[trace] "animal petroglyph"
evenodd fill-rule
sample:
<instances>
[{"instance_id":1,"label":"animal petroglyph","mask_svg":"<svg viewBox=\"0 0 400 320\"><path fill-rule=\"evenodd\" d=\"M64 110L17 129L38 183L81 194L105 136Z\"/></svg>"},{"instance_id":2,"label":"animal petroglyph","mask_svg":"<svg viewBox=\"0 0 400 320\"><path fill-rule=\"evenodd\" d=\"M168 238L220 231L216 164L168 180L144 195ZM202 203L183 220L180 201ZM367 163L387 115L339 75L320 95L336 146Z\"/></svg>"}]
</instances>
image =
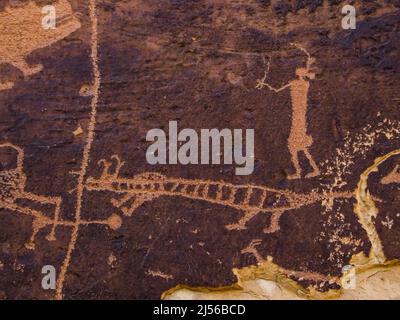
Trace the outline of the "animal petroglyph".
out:
<instances>
[{"instance_id":1,"label":"animal petroglyph","mask_svg":"<svg viewBox=\"0 0 400 320\"><path fill-rule=\"evenodd\" d=\"M19 212L34 217L32 238L26 245L27 248L33 249L35 237L40 229L48 225L52 225L51 231L47 237L48 240L55 240L55 229L60 212L61 198L57 197L40 196L30 192L25 191L26 177L23 168L24 152L21 148L9 143L0 144L0 149L3 151L7 150L12 153L16 153L15 167L10 169L0 171L0 207L6 209ZM54 218L52 219L47 217L42 213L29 207L18 204L18 200L26 200L44 205L54 205Z\"/></svg>"},{"instance_id":2,"label":"animal petroglyph","mask_svg":"<svg viewBox=\"0 0 400 320\"><path fill-rule=\"evenodd\" d=\"M400 183L400 164L397 164L395 168L387 175L381 179L381 183L383 184L387 184Z\"/></svg>"},{"instance_id":3,"label":"animal petroglyph","mask_svg":"<svg viewBox=\"0 0 400 320\"><path fill-rule=\"evenodd\" d=\"M283 268L279 267L279 273L283 274L288 277L294 277L298 279L302 279L311 280L317 282L327 282L338 281L338 277L327 276L319 273L303 271L288 270ZM258 265L260 265L266 262L272 263L272 257L268 257L265 260L258 251L257 247L263 242L259 239L253 239L247 247L240 251L243 255L244 253L250 254L254 256L256 260Z\"/></svg>"},{"instance_id":4,"label":"animal petroglyph","mask_svg":"<svg viewBox=\"0 0 400 320\"><path fill-rule=\"evenodd\" d=\"M70 4L67 0L59 0L54 3L57 15L57 25L55 29L44 29L42 25L43 16L41 7L30 1L25 5L20 7L6 7L4 12L0 12L0 27L1 31L0 44L0 63L8 63L19 69L25 77L33 75L39 72L44 68L41 64L31 66L26 61L26 57L35 50L46 47L66 37L81 27L81 23L74 13ZM0 84L0 91L12 88L14 83L7 81Z\"/></svg>"},{"instance_id":5,"label":"animal petroglyph","mask_svg":"<svg viewBox=\"0 0 400 320\"><path fill-rule=\"evenodd\" d=\"M100 178L89 177L86 182L86 189L90 191L110 191L122 195L120 199L115 198L111 201L114 206L122 211L125 216L131 216L135 210L145 202L163 196L177 196L230 207L244 212L242 218L236 223L226 226L231 230L246 229L246 223L259 213L271 213L270 226L264 229L264 233L272 233L279 230L279 219L285 211L297 209L321 201L332 198L352 198L352 193L342 192L327 194L313 192L306 194L299 194L286 190L275 189L251 184L237 185L222 181L194 179L170 178L155 172L146 172L135 176L131 179L119 177L120 168L125 164L114 154L115 166L114 172L111 173L112 163L104 160L99 161L104 167Z\"/></svg>"},{"instance_id":6,"label":"animal petroglyph","mask_svg":"<svg viewBox=\"0 0 400 320\"><path fill-rule=\"evenodd\" d=\"M62 200L61 197L51 196L44 196L25 191L25 187L27 179L23 169L24 153L23 149L11 143L0 144L0 151L5 151L9 154L16 153L15 167L0 171L0 208L24 214L33 218L33 230L31 238L26 244L27 249L35 249L35 237L40 230L47 226L51 226L51 230L45 239L51 241L56 239L55 235L57 226L74 227L77 222L64 220L60 218L60 212ZM92 220L94 221L81 220L77 223L81 225L86 225L95 224L106 225L112 229L118 229L121 225L121 218L116 215L111 215L107 220ZM44 213L33 208L27 205L23 205L19 203L22 200L42 205L54 205L54 211L53 218L47 217Z\"/></svg>"},{"instance_id":7,"label":"animal petroglyph","mask_svg":"<svg viewBox=\"0 0 400 320\"><path fill-rule=\"evenodd\" d=\"M310 85L309 80L315 79L315 73L312 72L312 66L315 61L304 48L296 44L291 44L307 55L307 61L306 68L297 68L296 71L297 78L279 88L275 88L265 81L269 72L270 65L270 61L268 61L268 66L263 79L259 80L258 81L256 88L259 89L266 87L276 93L278 93L288 88L290 88L292 106L291 127L290 134L288 140L288 146L296 173L288 176L288 179L301 179L301 168L299 158L299 153L303 152L307 158L313 170L313 171L307 174L306 178L316 177L320 174L319 168L310 153L309 149L313 143L313 140L311 136L307 134L307 119L308 93Z\"/></svg>"}]
</instances>

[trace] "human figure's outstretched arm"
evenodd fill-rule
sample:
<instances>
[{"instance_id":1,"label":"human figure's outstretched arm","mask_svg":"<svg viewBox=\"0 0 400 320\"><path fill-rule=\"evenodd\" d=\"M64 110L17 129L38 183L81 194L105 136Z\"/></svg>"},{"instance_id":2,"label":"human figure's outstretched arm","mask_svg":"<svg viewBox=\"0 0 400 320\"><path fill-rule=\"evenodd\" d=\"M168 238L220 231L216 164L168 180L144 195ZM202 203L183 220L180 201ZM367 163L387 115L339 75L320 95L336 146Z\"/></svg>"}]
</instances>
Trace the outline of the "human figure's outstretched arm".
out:
<instances>
[{"instance_id":1,"label":"human figure's outstretched arm","mask_svg":"<svg viewBox=\"0 0 400 320\"><path fill-rule=\"evenodd\" d=\"M279 88L275 88L271 86L271 85L267 83L262 80L258 80L256 88L259 89L263 89L261 88L266 87L272 91L276 92L277 93L284 90L285 89L289 87L290 87L290 83L288 83L285 85Z\"/></svg>"},{"instance_id":2,"label":"human figure's outstretched arm","mask_svg":"<svg viewBox=\"0 0 400 320\"><path fill-rule=\"evenodd\" d=\"M290 87L291 84L289 83L286 84L280 88L276 88L272 87L269 83L265 82L270 68L270 63L268 62L267 70L265 72L264 76L261 80L257 80L257 83L256 88L260 90L264 87L266 86L268 88L272 91L276 92L277 93L289 87Z\"/></svg>"},{"instance_id":3,"label":"human figure's outstretched arm","mask_svg":"<svg viewBox=\"0 0 400 320\"><path fill-rule=\"evenodd\" d=\"M285 89L289 87L290 87L290 83L288 83L280 88L275 88L273 87L269 84L265 82L267 76L267 72L266 72L263 78L264 79L258 80L257 79L257 83L256 88L260 90L264 87L266 87L272 91L276 92L277 93L284 90Z\"/></svg>"}]
</instances>

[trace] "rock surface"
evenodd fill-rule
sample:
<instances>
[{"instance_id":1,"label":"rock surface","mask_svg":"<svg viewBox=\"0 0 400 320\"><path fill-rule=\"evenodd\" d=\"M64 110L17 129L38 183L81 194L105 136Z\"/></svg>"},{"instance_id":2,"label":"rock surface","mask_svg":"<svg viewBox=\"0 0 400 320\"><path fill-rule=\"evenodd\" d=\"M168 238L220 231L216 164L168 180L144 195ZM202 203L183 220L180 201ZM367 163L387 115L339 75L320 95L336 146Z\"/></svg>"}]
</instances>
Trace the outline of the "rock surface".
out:
<instances>
[{"instance_id":1,"label":"rock surface","mask_svg":"<svg viewBox=\"0 0 400 320\"><path fill-rule=\"evenodd\" d=\"M395 265L400 257L399 177L397 172L399 161L400 5L398 1L353 1L357 11L357 29L343 31L341 9L346 1L178 0L106 0L10 1L0 2L0 24L7 32L0 35L0 161L0 299L151 299L174 295L175 289L231 289L255 280L259 298L272 298L280 284L289 283L287 296L313 298L331 297L340 293L349 269L361 278L363 292L347 298L375 297L362 275L373 267L390 268L396 283L386 287L382 284L377 295L391 291L399 282ZM235 175L235 165L150 165L146 160L146 133L153 128L168 130L168 121L177 121L179 128L206 129L255 129L254 173L244 176ZM60 21L55 30L41 30L42 6L54 4ZM56 268L56 290L42 290L42 271L46 264Z\"/></svg>"}]
</instances>

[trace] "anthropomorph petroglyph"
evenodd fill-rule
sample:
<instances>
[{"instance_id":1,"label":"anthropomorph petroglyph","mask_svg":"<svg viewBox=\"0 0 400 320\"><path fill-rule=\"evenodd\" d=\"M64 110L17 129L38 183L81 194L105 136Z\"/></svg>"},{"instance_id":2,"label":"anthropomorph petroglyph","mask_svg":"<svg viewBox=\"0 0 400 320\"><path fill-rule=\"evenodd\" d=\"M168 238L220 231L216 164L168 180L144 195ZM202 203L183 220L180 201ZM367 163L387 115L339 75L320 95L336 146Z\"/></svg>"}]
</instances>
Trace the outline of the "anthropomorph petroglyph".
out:
<instances>
[{"instance_id":1,"label":"anthropomorph petroglyph","mask_svg":"<svg viewBox=\"0 0 400 320\"><path fill-rule=\"evenodd\" d=\"M44 68L41 64L31 66L26 61L27 56L32 52L38 49L46 47L64 38L81 27L80 21L74 14L70 3L66 0L58 0L52 5L55 7L57 16L57 25L55 29L44 29L42 23L43 16L41 7L30 1L25 5L20 7L6 7L5 11L0 12L0 27L1 31L0 44L0 63L8 63L19 69L25 77L38 73ZM9 81L0 82L0 91L9 89L13 87L14 83Z\"/></svg>"},{"instance_id":2,"label":"anthropomorph petroglyph","mask_svg":"<svg viewBox=\"0 0 400 320\"><path fill-rule=\"evenodd\" d=\"M297 68L296 71L297 78L288 82L288 83L279 88L272 87L269 83L265 82L270 68L270 63L268 60L268 66L263 79L259 80L256 89L261 89L265 87L277 93L289 88L290 88L291 100L292 105L291 126L290 134L288 140L288 146L295 170L294 174L288 176L288 179L297 179L301 178L301 168L299 158L299 153L303 152L307 158L313 170L313 171L307 174L306 178L316 177L320 174L319 168L310 153L309 149L313 142L313 140L311 136L307 134L307 119L308 93L310 85L309 80L315 79L315 73L312 72L312 65L315 61L304 48L296 44L291 44L306 54L307 58L306 68Z\"/></svg>"},{"instance_id":3,"label":"anthropomorph petroglyph","mask_svg":"<svg viewBox=\"0 0 400 320\"><path fill-rule=\"evenodd\" d=\"M309 280L317 282L321 282L338 281L337 277L328 276L314 272L290 270L275 266L278 270L277 274L282 274L289 277L294 277L298 279L302 279ZM258 265L264 264L266 262L272 263L274 259L270 256L265 258L258 252L257 246L262 245L262 240L258 239L253 239L248 246L241 250L241 254L250 254L254 256Z\"/></svg>"},{"instance_id":4,"label":"anthropomorph petroglyph","mask_svg":"<svg viewBox=\"0 0 400 320\"><path fill-rule=\"evenodd\" d=\"M270 213L270 225L264 229L264 233L272 233L279 230L279 219L285 211L297 209L317 202L332 198L352 198L352 193L341 192L326 194L312 192L305 194L299 194L286 190L275 189L251 184L237 185L222 181L217 181L197 179L187 179L167 177L158 173L150 172L141 173L130 179L119 177L119 172L124 163L120 161L116 154L112 158L116 161L114 171L111 173L112 163L104 160L99 161L104 167L100 178L89 177L86 182L86 190L91 191L110 191L122 195L120 199L114 198L111 203L127 216L131 216L133 212L145 202L163 196L177 196L230 207L245 213L237 223L226 226L231 230L246 229L246 223L260 212Z\"/></svg>"},{"instance_id":5,"label":"anthropomorph petroglyph","mask_svg":"<svg viewBox=\"0 0 400 320\"><path fill-rule=\"evenodd\" d=\"M57 226L63 226L72 227L77 223L81 225L97 224L106 225L113 229L117 229L121 224L121 220L119 216L115 215L111 215L109 219L99 221L95 220L89 221L83 219L78 222L62 220L60 217L60 211L62 199L57 196L42 196L25 190L26 182L27 179L23 169L24 153L22 148L10 143L0 144L0 151L2 156L6 156L13 160L1 161L2 168L0 171L0 208L24 214L33 218L33 230L31 238L26 244L27 249L35 249L35 238L38 232L45 227L51 226L51 230L46 239L50 241L56 239L55 236ZM42 212L29 206L25 202L42 205L54 205L54 211L53 218L48 217ZM7 164L7 168L3 167ZM23 200L24 204L20 203Z\"/></svg>"},{"instance_id":6,"label":"anthropomorph petroglyph","mask_svg":"<svg viewBox=\"0 0 400 320\"><path fill-rule=\"evenodd\" d=\"M33 225L33 231L31 239L26 245L29 248L34 248L34 240L37 233L40 229L48 225L52 225L53 226L50 233L47 237L48 240L55 240L55 226L59 216L61 201L61 197L54 197L42 196L29 192L25 191L26 177L23 168L24 153L22 149L10 143L6 143L4 144L0 144L0 150L15 155L15 160L12 161L14 166L0 171L0 207L2 208L32 216L34 218ZM45 205L47 204L54 205L54 220L47 217L42 213L27 206L18 204L18 200L24 200Z\"/></svg>"}]
</instances>

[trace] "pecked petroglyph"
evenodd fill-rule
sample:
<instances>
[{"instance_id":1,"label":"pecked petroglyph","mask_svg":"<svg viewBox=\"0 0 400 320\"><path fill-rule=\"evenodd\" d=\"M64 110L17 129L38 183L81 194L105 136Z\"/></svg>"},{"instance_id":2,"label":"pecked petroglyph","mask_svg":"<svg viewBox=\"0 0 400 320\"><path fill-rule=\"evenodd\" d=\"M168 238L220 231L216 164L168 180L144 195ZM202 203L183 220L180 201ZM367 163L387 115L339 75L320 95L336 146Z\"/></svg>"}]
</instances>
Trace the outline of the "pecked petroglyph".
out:
<instances>
[{"instance_id":1,"label":"pecked petroglyph","mask_svg":"<svg viewBox=\"0 0 400 320\"><path fill-rule=\"evenodd\" d=\"M310 280L317 282L327 282L338 281L338 278L324 275L318 273L303 271L288 270L280 267L281 272L287 276L292 277ZM271 262L273 261L272 257L263 258L258 251L256 247L262 243L262 241L258 239L255 239L245 248L241 251L242 254L247 253L252 254L256 259L258 265L262 265L266 262Z\"/></svg>"},{"instance_id":2,"label":"pecked petroglyph","mask_svg":"<svg viewBox=\"0 0 400 320\"><path fill-rule=\"evenodd\" d=\"M83 154L76 191L75 217L70 221L59 220L55 221L52 216L47 227L70 228L72 232L65 259L61 269L60 280L57 284L57 291L56 298L63 298L63 281L70 285L70 278L65 276L69 271L69 266L78 263L82 254L73 250L82 243L76 241L82 235L88 239L85 228L79 228L83 225L91 223L102 224L114 229L118 228L122 222L120 216L112 215L109 219L102 221L86 221L81 218L81 210L87 195L87 191L103 190L115 194L115 199L111 202L126 215L132 215L137 207L147 201L153 201L163 196L186 198L202 201L206 201L211 204L224 205L228 206L243 213L243 217L237 224L228 226L233 229L247 227L247 221L260 212L265 212L270 214L269 226L266 231L278 230L281 214L287 210L298 209L291 204L304 201L302 205L320 201L324 201L330 196L320 195L316 192L309 194L294 194L287 190L271 189L263 186L243 185L235 185L222 181L195 180L175 178L147 172L125 179L118 175L111 178L109 172L103 176L96 178L87 177L87 169L91 163L91 159L97 155L91 155L91 147L94 137L94 131L96 124L96 112L99 93L100 75L97 64L97 24L95 8L95 1L91 0L89 10L92 21L91 55L93 67L94 82L82 88L80 96L92 97L90 118L89 125L75 130L74 135L83 135L86 139ZM160 282L176 275L175 273L170 275L158 270L165 270L157 264L153 269L148 269L148 275L159 278ZM257 242L242 251L257 254ZM307 278L307 275L296 271L283 272L287 275L297 272L294 276ZM13 84L9 82L4 82L4 88L9 88ZM102 130L100 121L100 127L96 133L102 138ZM67 297L71 291L67 287L66 293ZM268 194L262 203L264 192ZM107 177L115 183L110 185ZM133 192L130 187L141 190ZM96 254L102 256L101 248ZM139 284L135 284L136 288L140 291ZM345 198L350 197L350 193L346 193ZM262 262L262 257L256 261ZM130 185L134 180L134 186ZM164 185L156 185L157 182ZM241 250L242 247L236 249Z\"/></svg>"},{"instance_id":3,"label":"pecked petroglyph","mask_svg":"<svg viewBox=\"0 0 400 320\"><path fill-rule=\"evenodd\" d=\"M30 66L26 61L27 56L35 50L46 47L66 37L81 27L77 12L75 15L70 4L67 0L59 0L52 4L56 8L57 20L57 25L55 29L43 29L42 24L42 9L31 0L24 6L15 8L7 7L5 11L0 13L0 26L2 33L0 40L0 63L11 64L22 72L25 77L39 72L43 69L42 65ZM29 248L34 249L35 236L45 225L52 225L52 230L47 240L54 239L57 226L71 228L71 237L67 248L66 255L61 267L57 282L55 299L63 299L63 287L77 239L80 227L84 225L103 225L115 230L121 226L121 218L113 214L108 219L89 221L81 218L81 205L83 194L83 183L90 158L90 151L94 136L94 131L96 124L96 115L100 84L100 73L97 60L98 50L97 29L98 25L96 9L96 0L89 0L89 13L91 29L90 49L91 65L94 77L93 82L90 86L90 94L83 93L82 95L92 97L90 108L91 112L88 126L85 131L87 135L82 159L81 168L78 174L78 181L76 189L77 197L75 215L75 220L69 221L55 218L50 220L40 212L18 206L12 200L4 204L8 209L21 212L34 217L38 221L34 227L34 231L31 240L28 244ZM10 89L14 86L14 82L4 81L0 83L0 91ZM19 162L22 169L23 156ZM22 149L16 147L22 155ZM38 199L45 202L47 198Z\"/></svg>"},{"instance_id":4,"label":"pecked petroglyph","mask_svg":"<svg viewBox=\"0 0 400 320\"><path fill-rule=\"evenodd\" d=\"M307 62L305 68L296 68L296 74L297 78L288 82L288 83L279 88L272 87L269 83L265 82L269 72L270 65L270 61L268 61L267 69L263 78L258 81L256 88L259 89L266 87L273 92L278 93L288 88L290 89L292 107L291 126L290 134L288 140L288 146L295 171L294 175L289 175L288 179L301 179L301 168L299 158L299 153L303 152L307 158L313 170L304 177L309 178L319 176L320 171L309 150L313 143L313 140L311 136L307 134L307 120L308 98L308 93L310 85L309 80L313 80L316 74L312 72L312 66L315 62L315 59L311 57L307 50L296 44L291 44L307 55Z\"/></svg>"},{"instance_id":5,"label":"pecked petroglyph","mask_svg":"<svg viewBox=\"0 0 400 320\"><path fill-rule=\"evenodd\" d=\"M42 13L42 7L31 1L21 7L6 7L5 11L0 12L0 29L1 33L0 42L0 64L5 63L10 64L21 71L26 78L39 72L43 69L43 65L29 65L26 60L27 56L37 49L44 48L54 43L63 39L81 27L81 23L74 13L70 4L67 0L57 0L54 4L57 16L57 25L55 29L44 29L42 25L43 14ZM10 81L0 82L0 91L12 88L14 84Z\"/></svg>"},{"instance_id":6,"label":"pecked petroglyph","mask_svg":"<svg viewBox=\"0 0 400 320\"><path fill-rule=\"evenodd\" d=\"M61 205L62 201L61 197L55 196L45 196L39 195L26 191L25 188L27 178L24 172L23 164L24 158L24 152L22 148L10 143L0 144L0 151L8 150L8 153L16 153L15 167L5 170L0 170L0 208L16 212L29 216L33 218L32 224L33 228L32 236L26 246L29 249L35 249L35 238L40 230L47 226L51 226L51 230L45 239L52 241L56 239L56 228L59 226L74 227L74 221L61 220L60 215ZM95 220L91 221L83 220L79 222L82 225L97 224L106 225L112 229L118 229L121 224L120 218L116 215L111 215L107 220ZM42 212L25 205L18 204L20 200L24 200L43 205L54 205L54 211L53 218L49 218Z\"/></svg>"},{"instance_id":7,"label":"pecked petroglyph","mask_svg":"<svg viewBox=\"0 0 400 320\"><path fill-rule=\"evenodd\" d=\"M63 288L66 275L68 271L79 234L80 226L86 222L82 220L81 215L82 204L84 193L84 184L90 160L90 154L95 135L95 131L97 120L97 111L100 91L101 79L101 75L98 60L98 28L97 5L97 0L89 0L89 14L91 25L90 53L91 65L93 72L93 82L90 86L90 94L91 98L90 109L90 116L87 128L87 135L82 155L82 159L78 176L76 192L75 220L72 227L71 238L67 250L66 256L63 262L57 282L56 291L56 299L61 300L63 297ZM121 218L117 215L111 215L107 221L100 221L100 223L107 224L113 229L118 229L121 225Z\"/></svg>"},{"instance_id":8,"label":"pecked petroglyph","mask_svg":"<svg viewBox=\"0 0 400 320\"><path fill-rule=\"evenodd\" d=\"M374 222L379 212L375 202L368 189L368 180L370 175L378 170L379 166L392 157L400 154L400 148L376 159L373 165L363 172L361 176L357 187L356 194L357 203L354 211L356 214L360 223L367 233L372 246L369 256L371 263L375 264L384 263L386 259L382 243L378 233L374 224ZM396 182L397 166L394 172L393 171L386 176L381 180L381 184L396 183Z\"/></svg>"},{"instance_id":9,"label":"pecked petroglyph","mask_svg":"<svg viewBox=\"0 0 400 320\"><path fill-rule=\"evenodd\" d=\"M341 1L327 1L309 2L305 1L294 3L287 0L288 10L281 11L278 16L275 11L280 11L279 1L272 1L258 2L238 1L232 4L230 8L224 9L232 16L231 19L236 19L237 23L243 23L255 29L270 32L271 30L278 36L284 30L285 33L297 32L299 28L303 29L314 28L321 25L329 29L332 33L337 34L343 31L341 24L337 22L343 17L341 13ZM375 10L361 10L366 3L365 1L355 1L351 4L356 8L357 16L357 24L374 17L379 18L386 14L394 14L398 9L395 3L383 0L369 1L373 5L379 3L379 6L373 6ZM244 2L257 12L261 4L268 13L268 21L261 19L259 15L234 14L244 9L239 5ZM221 26L224 20L215 18L215 24ZM310 10L315 12L310 20ZM326 18L328 12L331 19ZM286 22L283 25L282 21Z\"/></svg>"},{"instance_id":10,"label":"pecked petroglyph","mask_svg":"<svg viewBox=\"0 0 400 320\"><path fill-rule=\"evenodd\" d=\"M55 229L59 217L61 201L61 197L50 197L37 195L33 193L25 191L26 177L23 169L24 151L20 148L10 143L5 143L0 145L0 149L8 149L16 154L15 168L7 170L2 170L0 173L0 207L32 216L34 218L33 225L33 231L31 239L26 245L29 248L33 249L35 237L40 229L48 225L53 225L50 233L47 237L48 240L55 240ZM43 213L28 207L20 205L16 202L23 199L42 204L50 204L55 206L53 219L46 217Z\"/></svg>"},{"instance_id":11,"label":"pecked petroglyph","mask_svg":"<svg viewBox=\"0 0 400 320\"><path fill-rule=\"evenodd\" d=\"M125 164L115 154L112 158L116 161L114 172L111 172L112 164L104 159L98 162L104 166L102 174L99 178L89 177L86 182L86 189L90 191L110 191L122 195L120 199L112 198L112 204L121 210L125 216L131 216L135 210L145 202L150 201L162 196L177 196L230 207L244 212L243 216L237 223L225 226L231 230L246 229L246 223L257 214L262 212L271 214L270 226L264 229L264 233L272 233L279 230L279 219L284 212L296 209L331 198L350 198L354 195L349 192L341 192L326 194L311 192L307 194L299 194L286 190L275 189L251 184L237 185L228 182L197 179L187 179L167 177L158 173L150 172L141 173L130 179L119 177L120 168Z\"/></svg>"},{"instance_id":12,"label":"pecked petroglyph","mask_svg":"<svg viewBox=\"0 0 400 320\"><path fill-rule=\"evenodd\" d=\"M399 261L388 261L385 256L382 244L375 226L374 221L379 212L375 205L376 199L372 197L368 189L368 179L371 174L378 171L379 166L391 158L400 154L400 148L382 156L377 158L374 163L361 174L357 188L354 193L356 201L354 212L363 228L367 233L371 246L370 252L367 258L362 252L354 254L350 262L357 276L357 288L349 290L341 286L339 290L330 290L326 292L319 292L314 285L307 288L300 287L295 279L305 279L317 283L331 283L342 284L345 279L345 273L341 277L326 275L308 271L288 270L274 263L272 256L262 257L257 248L263 241L259 239L253 239L240 253L245 254L250 254L255 257L257 264L239 269L232 269L238 280L238 282L229 287L216 288L190 287L179 285L164 292L161 298L166 299L184 298L188 294L192 299L198 297L204 299L229 299L234 296L238 299L243 299L256 287L259 280L268 280L273 282L286 292L280 299L333 299L352 299L367 298L378 299L398 298L391 293L386 282L393 283L393 287L399 287L398 275ZM398 164L394 170L380 180L382 184L396 183L392 177L397 175ZM379 272L391 273L384 282L381 276L379 280L369 281ZM265 299L264 295L257 294L252 298ZM365 286L371 289L366 291ZM269 293L266 297L271 298Z\"/></svg>"},{"instance_id":13,"label":"pecked petroglyph","mask_svg":"<svg viewBox=\"0 0 400 320\"><path fill-rule=\"evenodd\" d=\"M396 166L389 174L382 178L381 183L384 184L399 184L400 182L400 164L397 164Z\"/></svg>"}]
</instances>

